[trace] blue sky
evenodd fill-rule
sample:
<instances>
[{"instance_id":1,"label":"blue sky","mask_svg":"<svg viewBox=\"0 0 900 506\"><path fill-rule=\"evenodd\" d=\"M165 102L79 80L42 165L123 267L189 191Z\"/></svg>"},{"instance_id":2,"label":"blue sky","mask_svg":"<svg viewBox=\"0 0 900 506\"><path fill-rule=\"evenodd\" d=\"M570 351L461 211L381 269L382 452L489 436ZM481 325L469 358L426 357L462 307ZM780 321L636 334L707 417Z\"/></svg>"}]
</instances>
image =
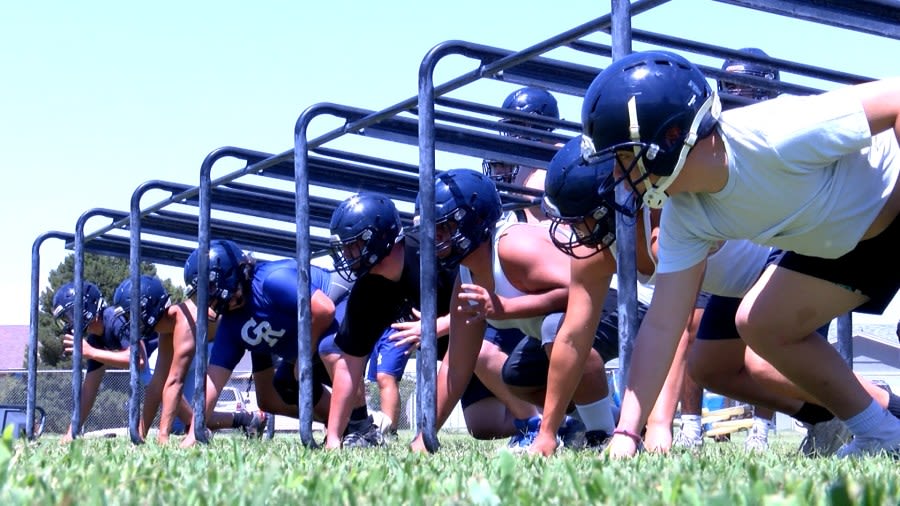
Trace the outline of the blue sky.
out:
<instances>
[{"instance_id":1,"label":"blue sky","mask_svg":"<svg viewBox=\"0 0 900 506\"><path fill-rule=\"evenodd\" d=\"M32 242L39 234L51 230L73 231L78 216L95 206L127 210L133 189L146 180L160 179L197 185L201 160L214 148L231 145L278 153L292 148L294 123L301 110L320 101L380 109L416 94L418 66L429 48L447 39L462 39L517 51L608 12L609 1L570 0L562 4L510 0L435 2L388 0L382 2L206 1L141 3L87 0L80 2L39 0L5 4L0 17L0 68L4 69L0 100L0 166L7 182L0 186L0 210L4 217L0 280L5 297L0 309L0 324L28 324ZM892 71L881 55L900 55L900 44L702 0L674 0L634 19L634 27L733 47L760 46L774 56L876 77ZM459 92L461 97L499 104L513 86L487 82ZM67 253L58 241L50 241L42 248L42 281ZM449 58L438 66L438 82L472 68L470 61ZM580 104L574 100L561 100L562 116L577 122ZM577 61L602 67L605 61L581 55ZM164 268L163 275L180 283L180 272ZM405 150L396 157L415 161L414 151ZM107 224L100 219L89 222L88 230ZM900 303L889 309L896 322ZM559 52L560 57L575 59L573 52ZM147 196L145 206L160 199ZM321 131L335 126L323 121Z\"/></svg>"}]
</instances>

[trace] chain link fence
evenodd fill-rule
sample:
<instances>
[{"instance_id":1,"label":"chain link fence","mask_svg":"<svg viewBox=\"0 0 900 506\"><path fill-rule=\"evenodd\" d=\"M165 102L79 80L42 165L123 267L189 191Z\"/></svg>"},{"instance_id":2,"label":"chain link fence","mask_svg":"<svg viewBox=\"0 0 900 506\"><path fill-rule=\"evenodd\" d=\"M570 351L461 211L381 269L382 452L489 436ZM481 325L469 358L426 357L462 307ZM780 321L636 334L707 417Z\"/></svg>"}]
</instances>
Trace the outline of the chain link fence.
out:
<instances>
[{"instance_id":1,"label":"chain link fence","mask_svg":"<svg viewBox=\"0 0 900 506\"><path fill-rule=\"evenodd\" d=\"M130 376L128 370L107 370L104 376L93 408L84 422L83 433L128 427L128 402L130 394ZM72 417L73 405L72 372L65 370L38 370L36 385L36 406L42 408L46 414L43 434L62 434L66 432ZM23 369L0 370L0 405L18 405L25 406L27 398L27 371ZM401 400L400 419L397 423L399 429L409 429L414 426L415 408L414 403L415 375L406 373L400 384L400 396ZM245 409L257 409L255 390L249 371L235 371L226 385L242 393ZM369 408L375 410L380 409L380 398L377 384L369 382L366 386ZM297 428L296 421L289 425L293 431Z\"/></svg>"}]
</instances>

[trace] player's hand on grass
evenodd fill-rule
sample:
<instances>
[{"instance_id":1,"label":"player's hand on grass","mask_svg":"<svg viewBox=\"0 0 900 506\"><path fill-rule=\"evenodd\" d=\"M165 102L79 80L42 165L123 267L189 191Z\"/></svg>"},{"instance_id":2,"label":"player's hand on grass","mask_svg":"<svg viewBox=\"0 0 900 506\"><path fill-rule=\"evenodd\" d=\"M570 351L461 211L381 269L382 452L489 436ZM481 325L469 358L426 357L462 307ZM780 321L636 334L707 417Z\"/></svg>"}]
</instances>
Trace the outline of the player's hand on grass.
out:
<instances>
[{"instance_id":1,"label":"player's hand on grass","mask_svg":"<svg viewBox=\"0 0 900 506\"><path fill-rule=\"evenodd\" d=\"M416 437L410 444L410 450L417 453L428 453L427 447L425 446L423 434L419 432Z\"/></svg>"},{"instance_id":2,"label":"player's hand on grass","mask_svg":"<svg viewBox=\"0 0 900 506\"><path fill-rule=\"evenodd\" d=\"M340 450L342 447L342 441L340 437L336 436L326 436L324 448L327 450Z\"/></svg>"},{"instance_id":3,"label":"player's hand on grass","mask_svg":"<svg viewBox=\"0 0 900 506\"><path fill-rule=\"evenodd\" d=\"M548 457L555 453L557 446L557 440L556 435L551 433L550 434L540 431L537 436L528 449L528 454L538 455Z\"/></svg>"},{"instance_id":4,"label":"player's hand on grass","mask_svg":"<svg viewBox=\"0 0 900 506\"><path fill-rule=\"evenodd\" d=\"M638 443L634 438L618 433L611 438L606 451L611 458L620 459L633 457L639 451Z\"/></svg>"},{"instance_id":5,"label":"player's hand on grass","mask_svg":"<svg viewBox=\"0 0 900 506\"><path fill-rule=\"evenodd\" d=\"M189 430L186 435L184 439L181 441L180 446L182 448L188 448L194 446L196 443L196 441L193 430Z\"/></svg>"},{"instance_id":6,"label":"player's hand on grass","mask_svg":"<svg viewBox=\"0 0 900 506\"><path fill-rule=\"evenodd\" d=\"M668 453L672 445L672 436L671 425L667 424L656 424L648 423L644 437L643 444L646 450L655 453Z\"/></svg>"}]
</instances>

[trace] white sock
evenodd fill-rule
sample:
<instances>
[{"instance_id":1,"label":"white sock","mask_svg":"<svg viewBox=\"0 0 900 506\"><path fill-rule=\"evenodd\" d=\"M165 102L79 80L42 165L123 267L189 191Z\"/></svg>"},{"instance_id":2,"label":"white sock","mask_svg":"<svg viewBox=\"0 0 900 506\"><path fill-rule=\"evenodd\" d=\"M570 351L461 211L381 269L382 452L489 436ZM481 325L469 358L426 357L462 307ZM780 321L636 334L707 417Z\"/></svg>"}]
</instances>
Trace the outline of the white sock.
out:
<instances>
[{"instance_id":1,"label":"white sock","mask_svg":"<svg viewBox=\"0 0 900 506\"><path fill-rule=\"evenodd\" d=\"M768 437L768 432L772 427L772 423L770 419L754 416L752 420L753 420L753 428L758 432Z\"/></svg>"},{"instance_id":2,"label":"white sock","mask_svg":"<svg viewBox=\"0 0 900 506\"><path fill-rule=\"evenodd\" d=\"M615 428L615 422L613 417L611 396L609 396L589 404L580 405L576 405L576 410L579 416L585 425L587 431L601 430L610 434Z\"/></svg>"},{"instance_id":3,"label":"white sock","mask_svg":"<svg viewBox=\"0 0 900 506\"><path fill-rule=\"evenodd\" d=\"M869 406L859 413L844 421L851 433L859 437L868 437L885 440L889 440L900 439L900 421L879 405L876 401L872 400Z\"/></svg>"},{"instance_id":4,"label":"white sock","mask_svg":"<svg viewBox=\"0 0 900 506\"><path fill-rule=\"evenodd\" d=\"M680 418L681 420L681 431L687 435L693 437L698 438L702 436L701 415L682 414Z\"/></svg>"}]
</instances>

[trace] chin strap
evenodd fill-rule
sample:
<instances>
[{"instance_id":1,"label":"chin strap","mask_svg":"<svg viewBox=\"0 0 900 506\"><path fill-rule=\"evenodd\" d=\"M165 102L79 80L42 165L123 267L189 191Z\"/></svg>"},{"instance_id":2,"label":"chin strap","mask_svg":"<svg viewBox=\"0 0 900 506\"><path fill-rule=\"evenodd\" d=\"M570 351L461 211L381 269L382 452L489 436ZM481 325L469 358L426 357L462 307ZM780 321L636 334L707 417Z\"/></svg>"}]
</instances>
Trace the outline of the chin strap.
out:
<instances>
[{"instance_id":1,"label":"chin strap","mask_svg":"<svg viewBox=\"0 0 900 506\"><path fill-rule=\"evenodd\" d=\"M640 149L636 144L634 148L637 161L637 166L643 179L644 191L642 198L644 204L653 209L661 209L669 197L666 191L681 171L688 155L698 139L698 131L701 124L708 114L715 120L719 118L721 111L721 103L717 93L714 89L712 94L700 107L693 120L687 135L680 151L679 156L671 175L660 177L656 184L650 181L644 166L642 158L638 156ZM630 123L631 140L637 144L641 143L634 96L628 102ZM658 151L658 146L651 144L645 157L652 160Z\"/></svg>"},{"instance_id":2,"label":"chin strap","mask_svg":"<svg viewBox=\"0 0 900 506\"><path fill-rule=\"evenodd\" d=\"M636 107L636 96L632 96L627 103L629 118L629 129L630 139L633 144L632 148L635 160L635 164L638 169L641 182L644 188L642 195L645 204L652 206L648 201L648 196L657 194L653 184L649 181L648 174L643 162L644 156L641 155L642 148L639 124ZM646 155L647 158L652 160L656 155L658 151L658 146L651 144ZM656 202L655 196L653 202Z\"/></svg>"}]
</instances>

